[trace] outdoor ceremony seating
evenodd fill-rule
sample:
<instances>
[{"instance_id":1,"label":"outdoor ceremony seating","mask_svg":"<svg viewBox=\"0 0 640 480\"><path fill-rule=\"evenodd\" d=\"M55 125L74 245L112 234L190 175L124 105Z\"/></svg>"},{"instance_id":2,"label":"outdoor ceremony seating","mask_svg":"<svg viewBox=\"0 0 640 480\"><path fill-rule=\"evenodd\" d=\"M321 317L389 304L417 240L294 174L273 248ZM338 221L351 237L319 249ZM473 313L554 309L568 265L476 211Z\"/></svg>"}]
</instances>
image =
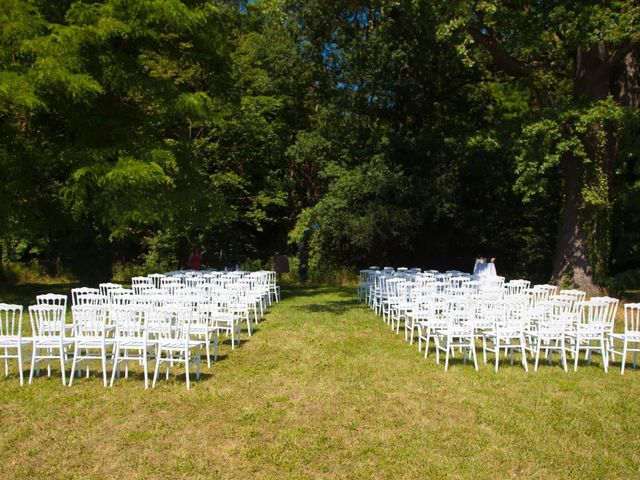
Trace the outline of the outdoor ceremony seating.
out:
<instances>
[{"instance_id":1,"label":"outdoor ceremony seating","mask_svg":"<svg viewBox=\"0 0 640 480\"><path fill-rule=\"evenodd\" d=\"M215 362L218 358L218 348L221 335L230 337L232 350L240 345L241 326L245 324L249 336L269 306L281 299L275 272L246 272L182 271L132 278L131 289L115 283L101 283L98 288L80 287L71 289L71 322L66 321L68 295L50 293L36 296L36 304L28 308L32 337L22 337L22 305L0 304L0 359L5 359L5 374L9 373L9 360L18 360L20 382L23 383L23 357L27 348L31 347L30 384L45 361L48 377L52 374L51 361L59 364L63 385L72 386L75 375L80 376L80 367L86 367L86 376L90 376L90 364L99 362L103 385L113 386L124 367L124 377L128 377L130 363L142 365L145 389L149 384L149 367L153 361L153 387L157 382L160 368L166 367L166 376L173 365L184 364L187 370L194 365L199 379L201 349L206 352L207 368L211 368L211 344ZM191 388L188 374L186 388Z\"/></svg>"},{"instance_id":2,"label":"outdoor ceremony seating","mask_svg":"<svg viewBox=\"0 0 640 480\"><path fill-rule=\"evenodd\" d=\"M404 323L405 339L411 346L417 338L419 352L424 347L424 358L428 357L431 343L435 347L437 363L441 354L445 354L445 370L449 365L449 359L459 353L473 360L475 365L477 343L481 344L484 362L488 361L487 354L491 354L496 372L503 356L509 356L513 365L516 353L524 370L528 372L528 359L534 360L534 371L538 370L541 357L551 364L555 354L559 354L559 360L563 370L567 371L567 360L570 355L576 371L581 353L590 365L593 354L599 354L600 364L606 372L609 364L618 355L623 356L623 373L626 353L633 351L635 359L640 347L638 319L640 307L630 307L625 310L628 322L625 333L616 333L614 327L619 300L611 297L593 297L587 301L585 292L577 290L559 290L556 286L547 284L533 285L526 279L517 279L506 282L504 277L496 275L474 275L454 270L441 273L436 271L400 268L396 270L387 267L363 269L359 273L358 300L366 302L397 334Z\"/></svg>"}]
</instances>

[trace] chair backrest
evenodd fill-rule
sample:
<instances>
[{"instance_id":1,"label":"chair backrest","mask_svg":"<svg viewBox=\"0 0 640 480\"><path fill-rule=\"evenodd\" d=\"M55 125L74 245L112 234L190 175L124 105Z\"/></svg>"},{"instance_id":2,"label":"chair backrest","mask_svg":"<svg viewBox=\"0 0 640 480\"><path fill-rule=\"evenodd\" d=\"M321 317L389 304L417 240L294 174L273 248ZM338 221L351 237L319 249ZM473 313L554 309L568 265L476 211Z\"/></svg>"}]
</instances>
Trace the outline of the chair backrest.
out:
<instances>
[{"instance_id":1,"label":"chair backrest","mask_svg":"<svg viewBox=\"0 0 640 480\"><path fill-rule=\"evenodd\" d=\"M66 310L62 305L38 304L40 305L32 305L28 307L31 326L34 337L65 337L65 318Z\"/></svg>"},{"instance_id":2,"label":"chair backrest","mask_svg":"<svg viewBox=\"0 0 640 480\"><path fill-rule=\"evenodd\" d=\"M100 283L99 286L100 293L108 297L111 290L117 289L121 289L123 288L121 285L113 283Z\"/></svg>"},{"instance_id":3,"label":"chair backrest","mask_svg":"<svg viewBox=\"0 0 640 480\"><path fill-rule=\"evenodd\" d=\"M77 305L72 307L72 315L74 326L75 334L77 338L104 338L106 329L106 311L104 305Z\"/></svg>"},{"instance_id":4,"label":"chair backrest","mask_svg":"<svg viewBox=\"0 0 640 480\"><path fill-rule=\"evenodd\" d=\"M133 303L136 297L135 293L131 290L121 289L114 289L110 291L110 305L128 305Z\"/></svg>"},{"instance_id":5,"label":"chair backrest","mask_svg":"<svg viewBox=\"0 0 640 480\"><path fill-rule=\"evenodd\" d=\"M474 327L473 302L468 298L464 298L448 296L446 303L446 308L445 315L448 326L455 329L457 331L466 331L469 333L473 333Z\"/></svg>"},{"instance_id":6,"label":"chair backrest","mask_svg":"<svg viewBox=\"0 0 640 480\"><path fill-rule=\"evenodd\" d=\"M131 278L131 283L132 287L138 285L148 285L153 286L153 279L148 277L140 276L136 276Z\"/></svg>"},{"instance_id":7,"label":"chair backrest","mask_svg":"<svg viewBox=\"0 0 640 480\"><path fill-rule=\"evenodd\" d=\"M483 276L479 278L480 284L480 291L503 289L504 283L505 278L501 276Z\"/></svg>"},{"instance_id":8,"label":"chair backrest","mask_svg":"<svg viewBox=\"0 0 640 480\"><path fill-rule=\"evenodd\" d=\"M49 293L36 296L36 304L41 305L62 306L66 313L67 301L67 296L60 294Z\"/></svg>"},{"instance_id":9,"label":"chair backrest","mask_svg":"<svg viewBox=\"0 0 640 480\"><path fill-rule=\"evenodd\" d=\"M155 288L161 288L161 279L166 277L164 276L166 275L162 274L155 273L153 274L148 275L148 278L150 278Z\"/></svg>"},{"instance_id":10,"label":"chair backrest","mask_svg":"<svg viewBox=\"0 0 640 480\"><path fill-rule=\"evenodd\" d=\"M580 327L587 328L591 331L605 331L607 324L607 319L608 307L607 303L599 300L590 300L586 301L580 302L580 308L579 323Z\"/></svg>"},{"instance_id":11,"label":"chair backrest","mask_svg":"<svg viewBox=\"0 0 640 480\"><path fill-rule=\"evenodd\" d=\"M20 338L22 335L22 321L23 307L20 305L0 303L0 337L16 337Z\"/></svg>"},{"instance_id":12,"label":"chair backrest","mask_svg":"<svg viewBox=\"0 0 640 480\"><path fill-rule=\"evenodd\" d=\"M72 306L81 303L78 298L85 295L99 295L101 291L97 288L81 287L71 289Z\"/></svg>"},{"instance_id":13,"label":"chair backrest","mask_svg":"<svg viewBox=\"0 0 640 480\"><path fill-rule=\"evenodd\" d=\"M505 297L502 302L503 315L496 324L496 328L502 328L506 330L512 330L521 331L527 326L528 320L528 297L522 294L514 295Z\"/></svg>"},{"instance_id":14,"label":"chair backrest","mask_svg":"<svg viewBox=\"0 0 640 480\"><path fill-rule=\"evenodd\" d=\"M630 334L640 334L640 303L629 303L624 305L624 311L625 333Z\"/></svg>"},{"instance_id":15,"label":"chair backrest","mask_svg":"<svg viewBox=\"0 0 640 480\"><path fill-rule=\"evenodd\" d=\"M559 335L564 333L567 327L572 321L571 310L572 312L572 304L570 300L566 298L557 298L541 302L540 306L543 311L537 323L538 330L543 333Z\"/></svg>"},{"instance_id":16,"label":"chair backrest","mask_svg":"<svg viewBox=\"0 0 640 480\"><path fill-rule=\"evenodd\" d=\"M124 305L113 307L110 312L115 329L115 336L116 340L126 338L147 339L147 320L149 316L149 309L139 305Z\"/></svg>"},{"instance_id":17,"label":"chair backrest","mask_svg":"<svg viewBox=\"0 0 640 480\"><path fill-rule=\"evenodd\" d=\"M606 318L605 322L607 325L609 331L613 331L616 316L619 303L619 299L614 298L606 296L602 297L592 297L591 300L594 301L598 301L606 304Z\"/></svg>"},{"instance_id":18,"label":"chair backrest","mask_svg":"<svg viewBox=\"0 0 640 480\"><path fill-rule=\"evenodd\" d=\"M530 281L527 280L517 279L504 284L505 292L506 295L519 295L525 293L529 289L530 285Z\"/></svg>"},{"instance_id":19,"label":"chair backrest","mask_svg":"<svg viewBox=\"0 0 640 480\"><path fill-rule=\"evenodd\" d=\"M108 298L105 296L98 293L84 293L76 295L75 302L72 306L81 305L104 305L108 304ZM97 291L99 289L93 289Z\"/></svg>"},{"instance_id":20,"label":"chair backrest","mask_svg":"<svg viewBox=\"0 0 640 480\"><path fill-rule=\"evenodd\" d=\"M578 290L572 289L570 290L560 290L560 292L558 292L558 295L570 298L572 298L574 302L581 303L579 302L584 302L586 298L586 292Z\"/></svg>"},{"instance_id":21,"label":"chair backrest","mask_svg":"<svg viewBox=\"0 0 640 480\"><path fill-rule=\"evenodd\" d=\"M184 341L188 343L191 323L194 313L190 307L172 306L166 306L158 311L156 330L159 339L163 340Z\"/></svg>"},{"instance_id":22,"label":"chair backrest","mask_svg":"<svg viewBox=\"0 0 640 480\"><path fill-rule=\"evenodd\" d=\"M453 276L449 278L448 286L452 289L456 289L461 288L466 286L466 285L471 279L468 277L460 275L460 272L456 272L456 276Z\"/></svg>"},{"instance_id":23,"label":"chair backrest","mask_svg":"<svg viewBox=\"0 0 640 480\"><path fill-rule=\"evenodd\" d=\"M530 306L535 307L543 302L548 301L551 295L555 295L557 291L557 287L551 285L543 284L533 285L529 292L530 298Z\"/></svg>"},{"instance_id":24,"label":"chair backrest","mask_svg":"<svg viewBox=\"0 0 640 480\"><path fill-rule=\"evenodd\" d=\"M582 291L576 290L561 290L558 294L550 296L550 299L568 299L571 303L571 311L576 315L580 313L584 302L586 297L586 293Z\"/></svg>"}]
</instances>

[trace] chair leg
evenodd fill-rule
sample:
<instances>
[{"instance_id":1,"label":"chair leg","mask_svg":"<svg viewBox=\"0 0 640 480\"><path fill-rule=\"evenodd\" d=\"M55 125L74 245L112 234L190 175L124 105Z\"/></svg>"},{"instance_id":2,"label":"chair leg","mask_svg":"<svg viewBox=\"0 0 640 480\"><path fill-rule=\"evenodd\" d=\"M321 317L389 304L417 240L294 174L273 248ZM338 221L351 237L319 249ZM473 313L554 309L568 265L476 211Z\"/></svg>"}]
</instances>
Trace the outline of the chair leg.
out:
<instances>
[{"instance_id":1,"label":"chair leg","mask_svg":"<svg viewBox=\"0 0 640 480\"><path fill-rule=\"evenodd\" d=\"M201 351L201 345L199 345L197 350L196 371L196 379L199 380L200 378L200 371L201 363L200 359Z\"/></svg>"},{"instance_id":2,"label":"chair leg","mask_svg":"<svg viewBox=\"0 0 640 480\"><path fill-rule=\"evenodd\" d=\"M486 338L484 334L482 338L483 348L483 361L486 366L487 363L487 347Z\"/></svg>"},{"instance_id":3,"label":"chair leg","mask_svg":"<svg viewBox=\"0 0 640 480\"><path fill-rule=\"evenodd\" d=\"M112 373L110 381L110 387L113 387L114 382L116 373L118 369L119 355L119 348L116 347L114 354Z\"/></svg>"},{"instance_id":4,"label":"chair leg","mask_svg":"<svg viewBox=\"0 0 640 480\"><path fill-rule=\"evenodd\" d=\"M535 360L534 371L536 371L537 373L539 362L540 353L541 347L541 340L539 337L537 344L537 346L535 356Z\"/></svg>"},{"instance_id":5,"label":"chair leg","mask_svg":"<svg viewBox=\"0 0 640 480\"><path fill-rule=\"evenodd\" d=\"M102 353L101 362L102 360L103 379L103 383L104 387L107 387L107 378L106 357L106 349L107 348L103 347L101 353Z\"/></svg>"},{"instance_id":6,"label":"chair leg","mask_svg":"<svg viewBox=\"0 0 640 480\"><path fill-rule=\"evenodd\" d=\"M37 353L37 348L35 345L33 346L32 355L31 365L28 383L32 384L33 375L35 370L35 365Z\"/></svg>"},{"instance_id":7,"label":"chair leg","mask_svg":"<svg viewBox=\"0 0 640 480\"><path fill-rule=\"evenodd\" d=\"M625 337L623 345L622 361L621 368L621 375L625 374L624 373L626 360L627 346L627 340Z\"/></svg>"},{"instance_id":8,"label":"chair leg","mask_svg":"<svg viewBox=\"0 0 640 480\"><path fill-rule=\"evenodd\" d=\"M61 367L62 383L64 387L66 385L66 381L65 362L64 357L65 357L64 353L61 347L60 352L60 361Z\"/></svg>"},{"instance_id":9,"label":"chair leg","mask_svg":"<svg viewBox=\"0 0 640 480\"><path fill-rule=\"evenodd\" d=\"M474 337L472 335L471 340L471 344L470 349L471 347L471 353L473 357L475 370L477 371L478 369L477 355L474 341Z\"/></svg>"},{"instance_id":10,"label":"chair leg","mask_svg":"<svg viewBox=\"0 0 640 480\"><path fill-rule=\"evenodd\" d=\"M69 382L69 386L72 386L73 381L74 377L74 373L76 368L77 362L77 356L78 352L77 349L74 349L74 354L72 362L70 377Z\"/></svg>"},{"instance_id":11,"label":"chair leg","mask_svg":"<svg viewBox=\"0 0 640 480\"><path fill-rule=\"evenodd\" d=\"M190 384L189 363L189 358L190 354L189 349L187 346L184 353L185 357L185 364L186 384L186 388L188 392L190 389Z\"/></svg>"},{"instance_id":12,"label":"chair leg","mask_svg":"<svg viewBox=\"0 0 640 480\"><path fill-rule=\"evenodd\" d=\"M448 371L449 355L451 349L450 346L450 341L449 337L447 337L446 346L445 366L445 371Z\"/></svg>"},{"instance_id":13,"label":"chair leg","mask_svg":"<svg viewBox=\"0 0 640 480\"><path fill-rule=\"evenodd\" d=\"M142 354L143 358L143 367L144 379L145 389L149 388L148 387L148 364L147 351L146 348Z\"/></svg>"},{"instance_id":14,"label":"chair leg","mask_svg":"<svg viewBox=\"0 0 640 480\"><path fill-rule=\"evenodd\" d=\"M152 384L152 388L155 388L157 380L159 369L160 360L162 351L158 350L156 354L156 362Z\"/></svg>"},{"instance_id":15,"label":"chair leg","mask_svg":"<svg viewBox=\"0 0 640 480\"><path fill-rule=\"evenodd\" d=\"M602 355L603 367L606 374L608 371L608 358L606 348L606 342L604 337L601 337L601 349Z\"/></svg>"},{"instance_id":16,"label":"chair leg","mask_svg":"<svg viewBox=\"0 0 640 480\"><path fill-rule=\"evenodd\" d=\"M211 367L210 356L210 339L209 337L210 333L207 333L206 336L205 350L207 359L207 367L209 368Z\"/></svg>"},{"instance_id":17,"label":"chair leg","mask_svg":"<svg viewBox=\"0 0 640 480\"><path fill-rule=\"evenodd\" d=\"M22 351L22 348L20 344L18 347L18 368L20 383L22 387L24 383L23 372Z\"/></svg>"},{"instance_id":18,"label":"chair leg","mask_svg":"<svg viewBox=\"0 0 640 480\"><path fill-rule=\"evenodd\" d=\"M528 372L528 368L526 355L525 346L525 341L524 336L521 336L520 339L521 350L522 362L524 368L526 372Z\"/></svg>"}]
</instances>

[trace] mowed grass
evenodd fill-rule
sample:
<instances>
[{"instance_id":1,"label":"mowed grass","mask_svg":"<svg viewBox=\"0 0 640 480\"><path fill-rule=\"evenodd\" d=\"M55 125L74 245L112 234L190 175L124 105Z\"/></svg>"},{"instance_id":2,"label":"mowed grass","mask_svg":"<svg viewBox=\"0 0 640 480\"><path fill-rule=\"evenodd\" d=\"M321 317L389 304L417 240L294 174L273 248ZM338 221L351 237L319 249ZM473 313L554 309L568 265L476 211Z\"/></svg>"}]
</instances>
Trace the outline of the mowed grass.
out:
<instances>
[{"instance_id":1,"label":"mowed grass","mask_svg":"<svg viewBox=\"0 0 640 480\"><path fill-rule=\"evenodd\" d=\"M160 380L156 389L144 390L140 376L117 380L114 388L103 388L99 377L75 379L72 388L62 387L58 369L52 378L38 377L31 386L19 387L15 369L8 378L0 377L0 468L3 478L306 478L564 478L636 478L640 477L640 371L629 368L623 377L616 362L606 375L596 360L592 366L582 363L577 372L564 373L559 365L542 364L538 372L525 373L520 365L503 361L497 374L489 364L477 371L457 359L446 373L431 355L426 359L355 299L355 288L287 288L283 292L283 301L272 307L251 338L232 353L229 343L222 347L222 358L185 392L184 375Z\"/></svg>"}]
</instances>

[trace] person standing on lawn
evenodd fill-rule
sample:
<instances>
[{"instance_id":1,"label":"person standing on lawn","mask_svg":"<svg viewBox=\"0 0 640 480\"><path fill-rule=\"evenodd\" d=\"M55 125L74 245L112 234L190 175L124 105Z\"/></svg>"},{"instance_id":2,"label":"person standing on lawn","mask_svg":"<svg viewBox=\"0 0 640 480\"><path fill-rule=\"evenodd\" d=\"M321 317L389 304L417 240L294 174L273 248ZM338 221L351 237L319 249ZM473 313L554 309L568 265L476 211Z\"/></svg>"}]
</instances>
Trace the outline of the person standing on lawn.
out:
<instances>
[{"instance_id":1,"label":"person standing on lawn","mask_svg":"<svg viewBox=\"0 0 640 480\"><path fill-rule=\"evenodd\" d=\"M202 265L202 254L200 248L196 245L191 253L189 257L188 264L190 269L197 271L201 269Z\"/></svg>"}]
</instances>

